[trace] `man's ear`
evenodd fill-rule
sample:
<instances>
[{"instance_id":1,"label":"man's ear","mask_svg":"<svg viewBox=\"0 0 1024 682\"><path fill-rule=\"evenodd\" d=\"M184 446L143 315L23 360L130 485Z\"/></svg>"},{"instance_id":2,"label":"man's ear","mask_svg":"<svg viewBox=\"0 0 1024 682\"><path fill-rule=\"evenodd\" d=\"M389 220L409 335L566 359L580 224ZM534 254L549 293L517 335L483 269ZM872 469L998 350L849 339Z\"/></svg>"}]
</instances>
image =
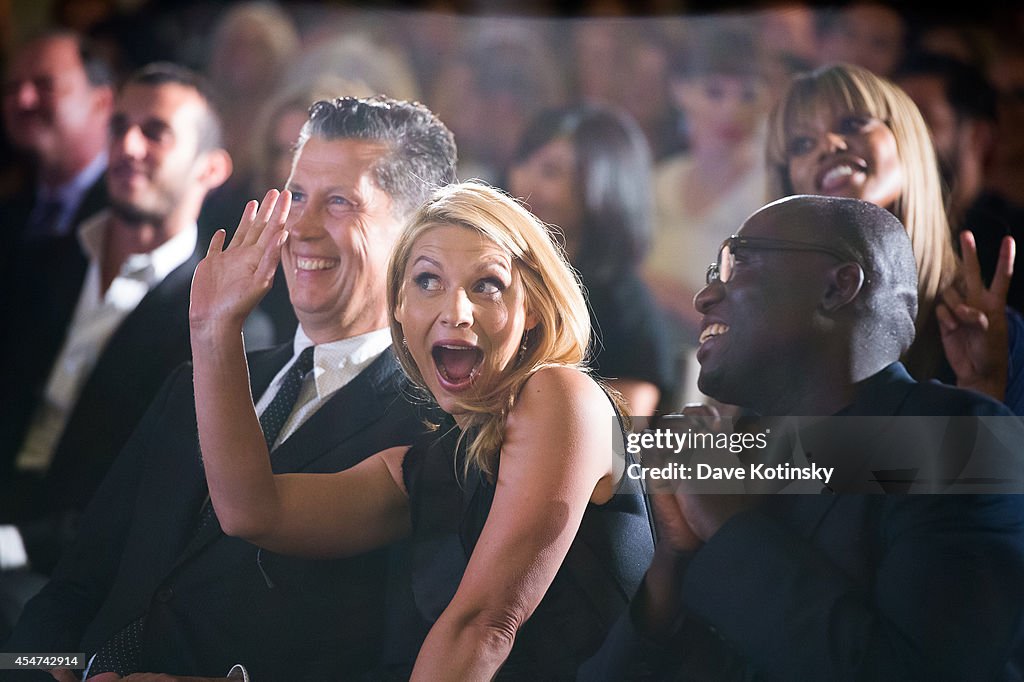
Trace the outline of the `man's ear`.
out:
<instances>
[{"instance_id":1,"label":"man's ear","mask_svg":"<svg viewBox=\"0 0 1024 682\"><path fill-rule=\"evenodd\" d=\"M822 309L827 312L834 312L853 301L862 289L865 277L862 267L858 263L846 262L832 268L827 272L827 287L821 302Z\"/></svg>"},{"instance_id":2,"label":"man's ear","mask_svg":"<svg viewBox=\"0 0 1024 682\"><path fill-rule=\"evenodd\" d=\"M113 110L115 96L112 88L108 86L96 86L92 92L92 105L95 111L105 119L109 119Z\"/></svg>"},{"instance_id":3,"label":"man's ear","mask_svg":"<svg viewBox=\"0 0 1024 682\"><path fill-rule=\"evenodd\" d=\"M204 153L202 161L203 167L200 171L198 180L206 187L206 191L210 192L223 184L231 176L233 169L233 162L230 155L225 149L219 148Z\"/></svg>"}]
</instances>

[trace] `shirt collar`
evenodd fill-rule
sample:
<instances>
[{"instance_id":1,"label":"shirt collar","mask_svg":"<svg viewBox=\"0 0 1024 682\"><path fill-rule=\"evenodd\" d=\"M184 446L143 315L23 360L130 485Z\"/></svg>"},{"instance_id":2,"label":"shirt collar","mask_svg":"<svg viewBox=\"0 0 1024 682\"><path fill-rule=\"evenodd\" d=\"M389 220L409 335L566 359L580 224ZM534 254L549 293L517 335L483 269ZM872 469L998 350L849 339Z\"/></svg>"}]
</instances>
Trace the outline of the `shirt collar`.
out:
<instances>
[{"instance_id":1,"label":"shirt collar","mask_svg":"<svg viewBox=\"0 0 1024 682\"><path fill-rule=\"evenodd\" d=\"M194 221L183 230L150 252L130 255L122 267L122 273L135 272L149 269L152 276L158 281L163 279L173 270L188 260L195 250L198 240L198 228ZM108 209L83 222L78 232L79 242L91 261L99 262L102 255L103 244L111 215Z\"/></svg>"},{"instance_id":2,"label":"shirt collar","mask_svg":"<svg viewBox=\"0 0 1024 682\"><path fill-rule=\"evenodd\" d=\"M318 396L322 398L334 392L344 384L352 373L343 371L356 365L361 370L390 346L392 341L390 329L386 327L353 337L316 345L314 353L314 380L316 384ZM314 344L299 324L297 328L293 344L293 358L298 356L304 349Z\"/></svg>"},{"instance_id":3,"label":"shirt collar","mask_svg":"<svg viewBox=\"0 0 1024 682\"><path fill-rule=\"evenodd\" d=\"M39 185L38 196L40 200L56 200L65 206L77 204L79 199L100 177L106 169L108 164L108 153L104 150L99 154L84 168L69 181L54 187Z\"/></svg>"},{"instance_id":4,"label":"shirt collar","mask_svg":"<svg viewBox=\"0 0 1024 682\"><path fill-rule=\"evenodd\" d=\"M837 416L864 415L894 415L903 401L916 382L900 362L893 362L858 385L854 402L838 412Z\"/></svg>"}]
</instances>

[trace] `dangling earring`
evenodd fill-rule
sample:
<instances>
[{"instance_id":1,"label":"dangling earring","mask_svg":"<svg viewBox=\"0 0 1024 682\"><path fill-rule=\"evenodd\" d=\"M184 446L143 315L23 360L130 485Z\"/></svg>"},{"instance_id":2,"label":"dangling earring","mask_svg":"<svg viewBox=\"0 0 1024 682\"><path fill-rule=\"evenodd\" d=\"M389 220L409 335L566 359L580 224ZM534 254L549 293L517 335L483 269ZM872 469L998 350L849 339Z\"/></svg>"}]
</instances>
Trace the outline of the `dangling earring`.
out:
<instances>
[{"instance_id":1,"label":"dangling earring","mask_svg":"<svg viewBox=\"0 0 1024 682\"><path fill-rule=\"evenodd\" d=\"M527 352L528 348L528 331L524 331L520 347L519 348L517 358L517 364L521 364Z\"/></svg>"}]
</instances>

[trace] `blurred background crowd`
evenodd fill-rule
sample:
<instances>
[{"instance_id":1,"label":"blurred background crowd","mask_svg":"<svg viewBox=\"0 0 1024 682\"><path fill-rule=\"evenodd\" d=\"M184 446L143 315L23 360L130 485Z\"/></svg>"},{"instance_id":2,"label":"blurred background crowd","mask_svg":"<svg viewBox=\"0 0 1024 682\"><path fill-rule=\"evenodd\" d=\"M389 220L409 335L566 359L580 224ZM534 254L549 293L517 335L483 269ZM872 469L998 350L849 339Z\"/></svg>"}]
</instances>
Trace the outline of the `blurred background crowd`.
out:
<instances>
[{"instance_id":1,"label":"blurred background crowd","mask_svg":"<svg viewBox=\"0 0 1024 682\"><path fill-rule=\"evenodd\" d=\"M459 145L459 179L480 178L512 192L563 233L567 249L592 291L592 298L651 295L662 313L673 352L644 378L659 386L662 403L674 406L694 397L686 379L696 324L691 302L718 247L765 199L765 122L774 98L792 75L831 62L852 62L899 83L916 101L932 130L954 231L980 206L991 219L978 237L983 267L991 271L1001 235L1020 231L1024 211L1024 9L963 3L945 14L871 1L824 5L784 1L721 6L652 0L647 3L601 0L568 3L427 1L410 5L282 2L163 2L159 0L60 0L34 3L0 0L0 41L7 74L17 46L41 31L64 27L88 37L92 48L112 69L112 85L140 66L155 61L173 61L207 75L218 96L234 170L229 180L209 195L199 221L201 249L215 229L234 225L245 201L284 184L290 169L291 151L310 102L322 97L380 94L423 102L451 128ZM0 202L26 194L36 181L32 155L11 127L17 108L43 105L61 82L35 83L31 93L7 78L0 169ZM264 305L269 321L249 343L266 345L290 339L294 329L286 296L279 286ZM585 126L596 110L613 121ZM1019 276L1008 303L1021 306ZM628 277L644 281L619 290L613 285Z\"/></svg>"}]
</instances>

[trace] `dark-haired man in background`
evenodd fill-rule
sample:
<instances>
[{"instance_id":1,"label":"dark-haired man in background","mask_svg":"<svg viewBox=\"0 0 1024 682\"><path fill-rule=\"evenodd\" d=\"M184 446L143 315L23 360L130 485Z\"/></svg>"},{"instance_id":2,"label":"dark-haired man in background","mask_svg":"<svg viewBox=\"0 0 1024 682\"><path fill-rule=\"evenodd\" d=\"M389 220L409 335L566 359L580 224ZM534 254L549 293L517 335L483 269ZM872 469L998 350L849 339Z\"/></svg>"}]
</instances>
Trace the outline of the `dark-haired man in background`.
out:
<instances>
[{"instance_id":1,"label":"dark-haired man in background","mask_svg":"<svg viewBox=\"0 0 1024 682\"><path fill-rule=\"evenodd\" d=\"M2 104L4 128L12 146L25 155L28 164L25 190L0 202L0 282L3 286L0 313L7 315L11 303L9 280L17 277L18 266L28 261L39 267L41 256L48 257L53 266L51 277L63 278L65 271L72 280L85 261L73 237L74 226L106 205L105 187L102 177L107 165L107 127L113 103L113 80L110 68L87 41L71 32L48 32L25 42L13 54L4 75Z\"/></svg>"},{"instance_id":2,"label":"dark-haired man in background","mask_svg":"<svg viewBox=\"0 0 1024 682\"><path fill-rule=\"evenodd\" d=\"M88 674L108 675L152 671L182 675L219 676L240 663L258 680L351 679L376 667L385 637L387 550L345 559L317 561L280 556L222 533L215 518L203 523L206 489L198 442L191 365L183 365L167 381L87 510L78 542L62 558L49 584L28 604L6 651L83 651L95 655ZM332 472L347 468L381 450L410 442L422 424L402 392L401 372L392 351L385 297L386 264L405 221L427 198L432 189L455 179L456 149L450 131L424 106L383 98L316 102L302 131L288 188L294 197L281 261L299 327L292 343L248 356L252 390L275 472ZM280 404L291 389L290 407Z\"/></svg>"},{"instance_id":3,"label":"dark-haired man in background","mask_svg":"<svg viewBox=\"0 0 1024 682\"><path fill-rule=\"evenodd\" d=\"M975 66L945 55L917 51L907 57L893 79L914 100L928 125L948 195L948 211L952 231L971 230L975 236L982 273L986 282L991 282L996 269L1001 243L1006 235L1014 236L1018 244L1024 237L1024 208L988 185L988 174L999 142L998 131L998 93L984 72ZM1024 278L1019 276L1011 279L1006 302L1019 311L1024 311ZM1018 252L1015 264L1016 273L1024 270L1024 254Z\"/></svg>"},{"instance_id":4,"label":"dark-haired man in background","mask_svg":"<svg viewBox=\"0 0 1024 682\"><path fill-rule=\"evenodd\" d=\"M17 571L27 566L40 573L50 572L62 548L74 537L78 517L170 370L190 357L187 319L189 284L198 260L196 219L206 193L223 182L231 172L231 160L220 144L220 123L203 86L192 73L170 64L152 66L133 75L118 93L107 133L109 166L105 182L109 199L108 208L86 220L72 235L84 256L79 267L64 264L63 287L55 283L46 258L18 263L18 278L11 283L11 328L0 354L0 405L0 524L0 585L6 588L25 576Z\"/></svg>"}]
</instances>

